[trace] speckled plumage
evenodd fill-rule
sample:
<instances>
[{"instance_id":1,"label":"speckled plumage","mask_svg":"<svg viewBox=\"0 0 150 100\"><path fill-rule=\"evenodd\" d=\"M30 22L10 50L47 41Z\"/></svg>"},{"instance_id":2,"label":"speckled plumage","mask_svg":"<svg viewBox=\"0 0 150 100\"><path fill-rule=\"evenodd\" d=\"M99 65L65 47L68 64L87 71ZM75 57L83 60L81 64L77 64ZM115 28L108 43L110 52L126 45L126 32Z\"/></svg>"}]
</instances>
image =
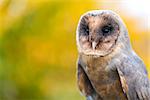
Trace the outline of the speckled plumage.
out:
<instances>
[{"instance_id":1,"label":"speckled plumage","mask_svg":"<svg viewBox=\"0 0 150 100\"><path fill-rule=\"evenodd\" d=\"M123 22L119 16L115 13L113 11L107 10L94 10L96 11L91 11L84 14L81 17L78 25L76 38L77 40L77 45L79 53L77 73L78 79L78 85L79 89L84 96L85 96L87 100L150 100L150 84L145 66L141 59L139 58L133 50L130 44L130 40L129 39L127 30ZM96 46L95 44L92 42L96 42Z\"/></svg>"}]
</instances>

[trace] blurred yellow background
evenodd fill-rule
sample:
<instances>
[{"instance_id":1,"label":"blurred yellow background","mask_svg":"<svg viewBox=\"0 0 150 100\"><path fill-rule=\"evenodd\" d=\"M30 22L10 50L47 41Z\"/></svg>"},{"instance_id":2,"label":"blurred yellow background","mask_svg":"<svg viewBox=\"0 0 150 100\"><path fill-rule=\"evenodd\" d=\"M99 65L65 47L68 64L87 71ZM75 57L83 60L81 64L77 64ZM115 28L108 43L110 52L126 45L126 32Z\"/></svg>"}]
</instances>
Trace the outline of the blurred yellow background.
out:
<instances>
[{"instance_id":1,"label":"blurred yellow background","mask_svg":"<svg viewBox=\"0 0 150 100\"><path fill-rule=\"evenodd\" d=\"M134 49L143 60L145 63L150 74L150 71L150 51L150 35L148 21L150 21L148 16L150 15L147 10L148 4L150 2L143 3L139 1L133 0L125 0L127 1L120 0L116 1L94 0L33 0L0 0L0 100L84 100L84 97L81 96L77 88L76 81L76 60L78 55L76 46L75 35L76 27L79 19L81 15L87 11L97 9L108 9L113 10L119 14L123 19L128 29L131 40L132 45Z\"/></svg>"}]
</instances>

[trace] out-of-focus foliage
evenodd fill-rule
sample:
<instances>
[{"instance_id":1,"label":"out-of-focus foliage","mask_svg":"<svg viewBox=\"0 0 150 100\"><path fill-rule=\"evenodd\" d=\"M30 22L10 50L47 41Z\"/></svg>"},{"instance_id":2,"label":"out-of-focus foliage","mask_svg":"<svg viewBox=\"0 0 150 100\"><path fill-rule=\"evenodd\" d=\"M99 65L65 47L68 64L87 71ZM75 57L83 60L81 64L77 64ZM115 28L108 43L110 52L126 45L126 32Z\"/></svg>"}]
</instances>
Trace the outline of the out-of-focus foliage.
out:
<instances>
[{"instance_id":1,"label":"out-of-focus foliage","mask_svg":"<svg viewBox=\"0 0 150 100\"><path fill-rule=\"evenodd\" d=\"M92 2L92 0L78 0L58 1L54 0L50 1L46 0L0 0L0 100L84 100L80 95L76 85L76 67L77 51L76 47L75 34L76 26L81 14L89 10L94 9L101 9L101 3L96 2ZM133 46L138 53L143 59L146 63L146 65L150 65L148 61L149 59L147 46L149 41L148 31L144 31L143 34L139 34L135 27L132 25L137 21L132 19L128 19L126 16L122 16L129 29Z\"/></svg>"}]
</instances>

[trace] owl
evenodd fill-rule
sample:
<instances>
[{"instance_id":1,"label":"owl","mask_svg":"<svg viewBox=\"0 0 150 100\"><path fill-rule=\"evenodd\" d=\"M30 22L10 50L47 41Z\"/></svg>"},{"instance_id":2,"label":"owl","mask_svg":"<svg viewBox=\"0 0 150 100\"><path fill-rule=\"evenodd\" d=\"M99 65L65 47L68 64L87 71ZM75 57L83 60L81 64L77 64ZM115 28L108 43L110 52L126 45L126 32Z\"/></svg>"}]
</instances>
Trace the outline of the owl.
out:
<instances>
[{"instance_id":1,"label":"owl","mask_svg":"<svg viewBox=\"0 0 150 100\"><path fill-rule=\"evenodd\" d=\"M82 15L79 21L77 28L76 35L76 39L78 51L79 53L77 65L77 81L78 87L82 95L86 97L86 100L150 100L150 83L146 69L146 68L143 62L140 58L134 51L131 46L129 37L127 29L124 23L118 14L110 10L94 10L86 13Z\"/></svg>"}]
</instances>

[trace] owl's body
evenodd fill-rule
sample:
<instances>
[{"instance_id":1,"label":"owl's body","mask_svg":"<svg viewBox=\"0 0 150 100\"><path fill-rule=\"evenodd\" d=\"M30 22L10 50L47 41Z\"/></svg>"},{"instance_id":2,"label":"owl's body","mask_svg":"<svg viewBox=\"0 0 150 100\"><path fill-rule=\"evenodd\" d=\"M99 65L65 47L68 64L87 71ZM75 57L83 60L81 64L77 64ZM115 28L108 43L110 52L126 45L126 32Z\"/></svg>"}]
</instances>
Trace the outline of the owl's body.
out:
<instances>
[{"instance_id":1,"label":"owl's body","mask_svg":"<svg viewBox=\"0 0 150 100\"><path fill-rule=\"evenodd\" d=\"M102 100L122 100L126 100L126 97L123 92L120 81L118 74L115 69L112 69L112 67L115 67L108 64L112 62L108 59L110 58L94 58L91 56L87 56L83 55L79 57L80 61L79 63L80 65L80 68L82 65L82 69L80 69L86 72L88 78L90 81L92 87L95 92L94 95L92 90L90 94L93 94L90 96L94 96L91 98L95 98L92 100L96 100L97 96L99 98L98 100L101 100L100 98L104 98ZM86 89L85 92L81 91L86 94ZM81 86L79 85L84 84L82 83L78 85ZM81 64L80 63L80 62L83 62Z\"/></svg>"},{"instance_id":2,"label":"owl's body","mask_svg":"<svg viewBox=\"0 0 150 100\"><path fill-rule=\"evenodd\" d=\"M96 10L98 11L92 11L87 13L82 16L79 22L77 32L77 44L79 52L78 65L78 85L79 89L84 96L85 96L87 100L150 100L150 85L145 67L145 66L142 61L135 53L132 49L130 45L130 42L128 36L127 30L125 26L119 16L114 13L114 12L106 10L102 11L100 10Z\"/></svg>"}]
</instances>

